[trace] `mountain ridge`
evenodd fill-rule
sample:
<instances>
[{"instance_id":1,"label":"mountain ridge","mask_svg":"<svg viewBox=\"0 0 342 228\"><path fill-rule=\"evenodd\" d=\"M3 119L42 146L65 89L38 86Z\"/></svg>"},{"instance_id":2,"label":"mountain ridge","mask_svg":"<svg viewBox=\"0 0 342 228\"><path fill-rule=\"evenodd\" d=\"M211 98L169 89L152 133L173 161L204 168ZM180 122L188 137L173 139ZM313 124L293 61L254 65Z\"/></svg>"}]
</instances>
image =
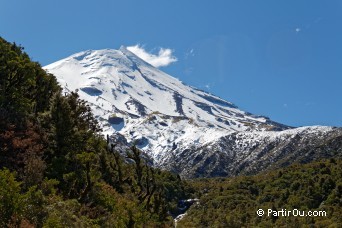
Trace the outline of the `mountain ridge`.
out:
<instances>
[{"instance_id":1,"label":"mountain ridge","mask_svg":"<svg viewBox=\"0 0 342 228\"><path fill-rule=\"evenodd\" d=\"M237 145L229 148L233 153L237 152L242 155L244 151L239 150L238 141L232 142L225 139L240 133L248 138L242 140L246 145L252 159L256 152L249 149L256 143L269 137L273 138L263 144L258 145L265 148L283 135L291 135L285 139L290 140L299 132L311 131L316 133L333 131L332 127L313 127L293 128L273 121L266 117L252 114L241 110L235 105L216 96L187 85L149 64L122 46L119 50L108 49L98 50L90 50L78 53L44 67L48 72L53 73L66 91L78 91L81 98L87 101L100 122L105 134L124 136L129 143L134 143L153 158L155 166L176 171L178 170L169 166L179 159L188 163L181 162L180 174L189 178L206 172L196 172L193 168L197 165L191 165L195 157L208 158L210 148L224 142ZM215 154L226 154L221 159L227 163L213 168L223 171L221 175L231 175L227 171L231 160L225 151L228 147L222 147ZM205 163L215 164L215 160L209 160ZM254 139L247 140L251 134ZM203 160L199 159L198 164L202 164ZM198 169L203 170L206 164ZM216 175L208 171L208 175Z\"/></svg>"}]
</instances>

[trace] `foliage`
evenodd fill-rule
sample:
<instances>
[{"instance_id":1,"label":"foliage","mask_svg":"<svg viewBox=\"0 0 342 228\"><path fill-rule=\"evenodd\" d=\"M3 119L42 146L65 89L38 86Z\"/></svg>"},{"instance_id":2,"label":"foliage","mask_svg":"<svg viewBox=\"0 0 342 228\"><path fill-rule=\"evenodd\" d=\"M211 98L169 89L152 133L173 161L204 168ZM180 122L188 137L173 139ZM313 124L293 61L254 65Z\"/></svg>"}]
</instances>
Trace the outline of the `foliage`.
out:
<instances>
[{"instance_id":1,"label":"foliage","mask_svg":"<svg viewBox=\"0 0 342 228\"><path fill-rule=\"evenodd\" d=\"M185 217L178 225L182 227L242 227L297 226L301 225L323 227L338 227L342 225L340 220L342 187L341 160L324 161L305 165L298 165L252 177L244 177L194 180L185 182L177 175L148 166L137 147L131 147L126 154L120 153L102 137L96 120L86 102L80 99L77 93L71 92L63 95L55 77L45 72L38 63L32 62L21 46L9 43L0 37L0 227L173 227L173 220L170 214L176 214L178 200L188 198L191 192L195 198L200 198L200 204L192 206ZM326 210L328 217L257 217L256 210L260 208L314 210Z\"/></svg>"},{"instance_id":2,"label":"foliage","mask_svg":"<svg viewBox=\"0 0 342 228\"><path fill-rule=\"evenodd\" d=\"M149 167L140 155L140 151L135 147L130 148L125 155L117 152L114 145L109 146L101 135L97 122L85 101L79 99L78 94L73 92L62 95L61 90L54 76L45 72L38 63L32 62L27 54L23 52L23 48L8 42L0 38L0 223L0 227L130 227L169 227L173 226L173 221L169 213L177 203L179 199L186 197L185 183L175 175L170 173Z\"/></svg>"},{"instance_id":3,"label":"foliage","mask_svg":"<svg viewBox=\"0 0 342 228\"><path fill-rule=\"evenodd\" d=\"M178 227L225 227L296 227L302 225L305 227L340 227L342 223L341 217L342 211L342 160L329 159L304 165L295 164L287 168L268 172L253 176L244 176L232 178L221 178L196 180L192 181L192 185L196 190L197 197L200 197L200 204L192 207L188 212L184 219L179 222ZM266 214L268 209L279 210L283 209L290 210L297 209L303 211L325 211L327 216L308 217L294 216L266 216L260 217L255 213L259 209L263 209Z\"/></svg>"}]
</instances>

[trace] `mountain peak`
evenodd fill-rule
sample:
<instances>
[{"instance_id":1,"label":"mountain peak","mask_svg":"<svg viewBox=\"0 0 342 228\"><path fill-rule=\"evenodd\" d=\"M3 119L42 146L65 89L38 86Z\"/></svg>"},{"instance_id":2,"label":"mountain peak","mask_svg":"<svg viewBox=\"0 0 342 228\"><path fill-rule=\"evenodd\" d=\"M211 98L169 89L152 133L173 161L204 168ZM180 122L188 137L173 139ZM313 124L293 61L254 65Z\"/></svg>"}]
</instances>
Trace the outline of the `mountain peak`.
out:
<instances>
[{"instance_id":1,"label":"mountain peak","mask_svg":"<svg viewBox=\"0 0 342 228\"><path fill-rule=\"evenodd\" d=\"M123 46L118 50L109 49L84 51L48 65L44 68L54 74L59 82L66 91L79 91L80 98L86 100L103 128L104 133L119 139L126 138L125 142L135 144L149 154L157 166L178 172L185 176L198 176L233 175L243 170L253 170L264 166L258 160L267 165L272 164L273 160L280 159L295 148L302 148L306 145L314 145L314 142L339 135L340 131L335 132L332 128L322 127L314 127L292 128L275 122L266 117L255 115L241 110L230 102L206 92L187 85L147 63Z\"/></svg>"},{"instance_id":2,"label":"mountain peak","mask_svg":"<svg viewBox=\"0 0 342 228\"><path fill-rule=\"evenodd\" d=\"M155 159L162 159L161 154L173 148L175 142L179 145L202 144L219 138L223 136L235 132L281 130L289 128L271 121L263 116L256 116L238 109L235 105L218 97L201 90L186 85L177 79L150 65L123 46L118 50L109 49L97 50L90 50L78 53L49 65L44 68L54 74L65 90L70 91L78 90L81 98L88 101L106 134L120 133L132 141L136 140L141 142L139 147L153 152Z\"/></svg>"}]
</instances>

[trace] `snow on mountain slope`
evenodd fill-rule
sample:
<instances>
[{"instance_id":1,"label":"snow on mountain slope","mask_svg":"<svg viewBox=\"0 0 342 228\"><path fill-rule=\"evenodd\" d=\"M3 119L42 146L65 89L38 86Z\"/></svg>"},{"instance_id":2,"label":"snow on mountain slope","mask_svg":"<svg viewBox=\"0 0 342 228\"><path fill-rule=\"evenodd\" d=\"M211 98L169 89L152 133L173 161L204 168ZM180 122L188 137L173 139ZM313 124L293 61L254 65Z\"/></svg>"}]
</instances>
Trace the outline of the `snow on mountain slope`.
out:
<instances>
[{"instance_id":1,"label":"snow on mountain slope","mask_svg":"<svg viewBox=\"0 0 342 228\"><path fill-rule=\"evenodd\" d=\"M120 50L106 50L86 51L75 54L45 67L49 72L54 74L65 89L73 91L77 90L81 98L88 101L91 105L95 115L99 118L106 134L111 134L118 131L130 140L142 140L140 147L152 152L155 159L162 157L162 153L178 144L196 143L201 144L218 138L231 132L254 130L282 129L286 127L272 122L265 117L252 115L240 110L233 104L210 94L184 84L176 78L172 77L143 61L125 48L121 46Z\"/></svg>"},{"instance_id":2,"label":"snow on mountain slope","mask_svg":"<svg viewBox=\"0 0 342 228\"><path fill-rule=\"evenodd\" d=\"M177 79L163 72L142 60L122 46L119 50L106 49L102 50L91 50L78 53L44 67L49 72L55 75L65 91L77 91L82 99L88 101L95 115L99 119L105 134L120 134L126 137L129 142L134 142L154 159L155 165L167 167L167 163L172 164L176 157L191 148L198 152L203 145L210 145L239 132L248 138L252 136L251 143L271 136L276 138L280 135L292 134L290 127L271 121L266 117L254 115L240 110L237 106L218 97L184 84ZM186 156L196 157L195 152Z\"/></svg>"},{"instance_id":3,"label":"snow on mountain slope","mask_svg":"<svg viewBox=\"0 0 342 228\"><path fill-rule=\"evenodd\" d=\"M120 50L109 50L87 51L76 54L45 67L50 72L56 75L61 85L70 90L74 90L78 89L81 96L90 102L99 106L104 112L120 114L123 116L144 116L157 111L163 114L171 116L185 116L189 118L193 118L199 126L206 126L209 124L213 124L222 128L232 130L243 130L247 128L241 122L246 121L247 123L254 122L260 124L264 123L268 120L263 117L257 117L249 115L242 111L232 104L212 95L185 85L177 79L172 77L157 69L140 59L125 48L121 46Z\"/></svg>"},{"instance_id":4,"label":"snow on mountain slope","mask_svg":"<svg viewBox=\"0 0 342 228\"><path fill-rule=\"evenodd\" d=\"M325 159L333 157L342 159L342 128L318 126L312 126L310 127L303 127L280 131L267 131L235 132L198 147L191 147L187 149L173 152L168 155L158 166L176 172L185 177L203 177L226 176L233 176L243 174L255 174L264 170L277 168L286 166L295 162L306 163L314 160Z\"/></svg>"}]
</instances>

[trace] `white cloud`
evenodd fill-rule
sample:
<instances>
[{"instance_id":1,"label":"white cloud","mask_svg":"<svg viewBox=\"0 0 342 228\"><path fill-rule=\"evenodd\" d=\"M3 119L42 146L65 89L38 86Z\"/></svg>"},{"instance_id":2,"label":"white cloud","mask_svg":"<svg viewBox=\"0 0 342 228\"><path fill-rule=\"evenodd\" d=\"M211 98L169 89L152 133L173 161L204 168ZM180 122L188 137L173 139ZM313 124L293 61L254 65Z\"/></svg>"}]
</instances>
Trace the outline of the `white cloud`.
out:
<instances>
[{"instance_id":1,"label":"white cloud","mask_svg":"<svg viewBox=\"0 0 342 228\"><path fill-rule=\"evenodd\" d=\"M301 30L301 28L296 28L295 31L297 33L299 33Z\"/></svg>"},{"instance_id":2,"label":"white cloud","mask_svg":"<svg viewBox=\"0 0 342 228\"><path fill-rule=\"evenodd\" d=\"M162 67L170 65L172 63L177 61L177 57L173 56L173 52L171 49L165 48L160 48L158 54L153 54L146 51L143 47L138 44L136 45L127 47L127 49L142 59L155 67Z\"/></svg>"}]
</instances>

